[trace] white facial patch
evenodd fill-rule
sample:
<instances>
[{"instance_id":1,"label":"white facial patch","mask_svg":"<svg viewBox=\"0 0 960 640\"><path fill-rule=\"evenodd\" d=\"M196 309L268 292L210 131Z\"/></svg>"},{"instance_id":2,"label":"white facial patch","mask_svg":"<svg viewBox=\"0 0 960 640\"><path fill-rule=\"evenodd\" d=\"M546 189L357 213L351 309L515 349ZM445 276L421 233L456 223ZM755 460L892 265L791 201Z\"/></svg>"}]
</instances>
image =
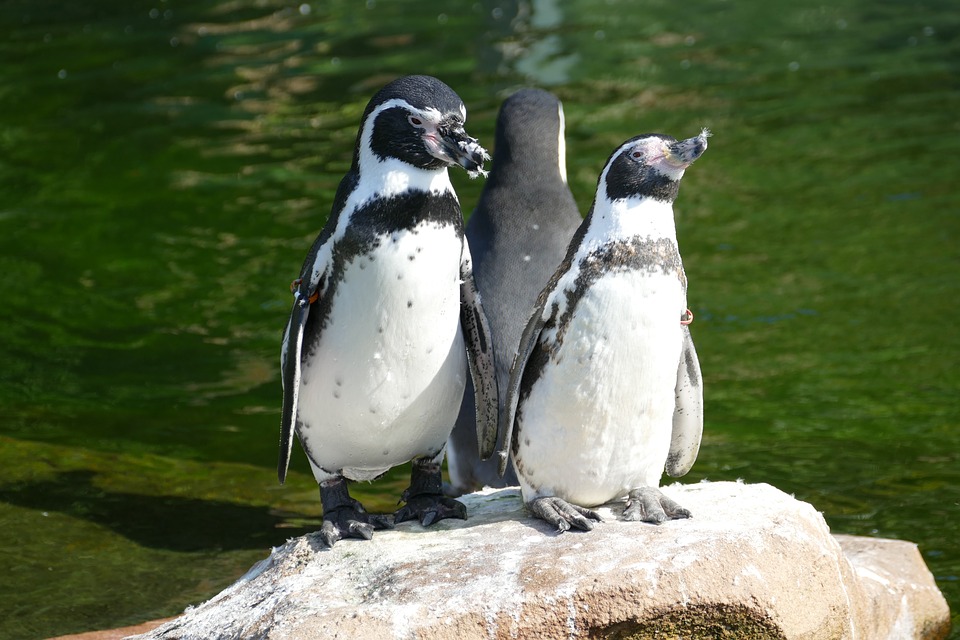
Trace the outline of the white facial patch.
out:
<instances>
[{"instance_id":1,"label":"white facial patch","mask_svg":"<svg viewBox=\"0 0 960 640\"><path fill-rule=\"evenodd\" d=\"M442 118L442 114L437 109L430 107L420 110L415 109L411 107L407 108L414 113L418 113L429 127L435 128Z\"/></svg>"}]
</instances>

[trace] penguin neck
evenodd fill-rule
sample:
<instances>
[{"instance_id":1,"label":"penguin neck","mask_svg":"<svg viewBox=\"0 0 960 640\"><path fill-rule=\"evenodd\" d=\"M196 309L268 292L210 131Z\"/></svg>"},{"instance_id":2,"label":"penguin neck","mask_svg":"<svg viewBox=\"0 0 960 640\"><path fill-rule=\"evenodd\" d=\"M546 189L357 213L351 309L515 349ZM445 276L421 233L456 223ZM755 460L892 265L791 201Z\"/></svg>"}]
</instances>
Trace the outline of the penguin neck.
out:
<instances>
[{"instance_id":1,"label":"penguin neck","mask_svg":"<svg viewBox=\"0 0 960 640\"><path fill-rule=\"evenodd\" d=\"M599 243L636 238L653 240L666 239L676 243L676 231L673 213L672 202L644 196L640 196L610 201L604 193L598 195L590 215L590 222L585 240L589 243Z\"/></svg>"},{"instance_id":2,"label":"penguin neck","mask_svg":"<svg viewBox=\"0 0 960 640\"><path fill-rule=\"evenodd\" d=\"M437 195L448 193L455 194L446 168L434 169L419 168L395 158L380 159L367 150L360 154L358 170L358 182L352 196L357 205L375 198L388 199L406 193L419 191Z\"/></svg>"}]
</instances>

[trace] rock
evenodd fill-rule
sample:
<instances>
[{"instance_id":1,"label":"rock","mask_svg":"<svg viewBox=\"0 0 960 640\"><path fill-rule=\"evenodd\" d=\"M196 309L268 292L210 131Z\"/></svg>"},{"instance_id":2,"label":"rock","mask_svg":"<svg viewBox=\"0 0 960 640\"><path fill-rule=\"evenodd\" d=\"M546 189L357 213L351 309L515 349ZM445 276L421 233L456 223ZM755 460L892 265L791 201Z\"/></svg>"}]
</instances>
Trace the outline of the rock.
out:
<instances>
[{"instance_id":1,"label":"rock","mask_svg":"<svg viewBox=\"0 0 960 640\"><path fill-rule=\"evenodd\" d=\"M666 486L664 492L692 511L695 517L658 526L616 520L622 504L600 509L607 520L590 532L555 533L547 524L527 516L516 489L487 490L463 497L470 514L468 521L445 520L427 529L406 522L393 531L377 532L372 541L341 541L330 551L311 535L289 541L220 594L139 639L263 638L293 640L312 638L403 638L465 640L471 638L787 638L791 639L938 638L949 632L949 610L913 543L831 535L823 517L812 507L768 485L723 482Z\"/></svg>"},{"instance_id":2,"label":"rock","mask_svg":"<svg viewBox=\"0 0 960 640\"><path fill-rule=\"evenodd\" d=\"M950 633L950 621L948 605L925 565L916 544L907 541L842 535L834 535L859 579L869 604L870 615L861 628L866 638L944 638Z\"/></svg>"}]
</instances>

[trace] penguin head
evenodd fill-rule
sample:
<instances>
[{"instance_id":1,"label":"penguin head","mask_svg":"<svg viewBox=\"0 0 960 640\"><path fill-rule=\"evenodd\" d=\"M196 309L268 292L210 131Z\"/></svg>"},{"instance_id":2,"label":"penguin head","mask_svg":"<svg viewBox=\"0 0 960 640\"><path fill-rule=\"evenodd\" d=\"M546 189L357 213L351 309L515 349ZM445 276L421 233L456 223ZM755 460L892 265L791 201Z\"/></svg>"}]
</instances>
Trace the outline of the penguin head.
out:
<instances>
[{"instance_id":1,"label":"penguin head","mask_svg":"<svg viewBox=\"0 0 960 640\"><path fill-rule=\"evenodd\" d=\"M550 92L535 88L524 88L511 95L501 105L497 120L493 163L495 168L507 168L507 177L522 179L557 171L562 181L566 182L564 127L564 116L561 101Z\"/></svg>"},{"instance_id":2,"label":"penguin head","mask_svg":"<svg viewBox=\"0 0 960 640\"><path fill-rule=\"evenodd\" d=\"M490 158L485 149L465 132L466 109L461 99L451 88L439 80L429 76L406 76L389 83L372 98L365 109L354 155L354 166L362 173L364 165L394 159L420 169L435 170L457 165L461 166L473 177L483 173L483 162Z\"/></svg>"},{"instance_id":3,"label":"penguin head","mask_svg":"<svg viewBox=\"0 0 960 640\"><path fill-rule=\"evenodd\" d=\"M680 180L685 170L707 149L707 139L711 133L704 128L698 136L679 141L672 137L660 134L646 134L634 137L623 144L612 154L600 179L607 197L612 201L629 198L646 197L673 203L678 193Z\"/></svg>"}]
</instances>

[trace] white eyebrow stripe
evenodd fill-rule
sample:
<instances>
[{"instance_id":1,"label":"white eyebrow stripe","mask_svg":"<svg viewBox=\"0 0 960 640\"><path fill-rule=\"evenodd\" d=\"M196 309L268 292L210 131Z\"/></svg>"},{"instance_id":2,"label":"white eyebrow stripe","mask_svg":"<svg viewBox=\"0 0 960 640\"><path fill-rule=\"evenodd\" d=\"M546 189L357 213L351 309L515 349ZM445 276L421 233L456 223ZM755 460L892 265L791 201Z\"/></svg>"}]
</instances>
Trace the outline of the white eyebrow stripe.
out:
<instances>
[{"instance_id":1,"label":"white eyebrow stripe","mask_svg":"<svg viewBox=\"0 0 960 640\"><path fill-rule=\"evenodd\" d=\"M559 126L558 139L558 158L559 170L561 178L564 183L567 183L567 175L565 157L565 118L562 104L558 103Z\"/></svg>"}]
</instances>

